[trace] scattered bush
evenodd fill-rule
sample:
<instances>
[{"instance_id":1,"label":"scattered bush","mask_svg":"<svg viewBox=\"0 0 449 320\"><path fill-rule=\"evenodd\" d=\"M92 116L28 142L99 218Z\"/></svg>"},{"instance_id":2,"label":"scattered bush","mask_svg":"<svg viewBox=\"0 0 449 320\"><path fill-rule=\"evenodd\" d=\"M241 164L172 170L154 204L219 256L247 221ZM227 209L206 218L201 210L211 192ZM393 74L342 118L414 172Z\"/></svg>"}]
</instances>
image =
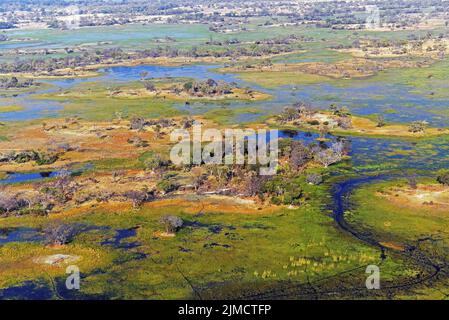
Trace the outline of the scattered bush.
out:
<instances>
[{"instance_id":1,"label":"scattered bush","mask_svg":"<svg viewBox=\"0 0 449 320\"><path fill-rule=\"evenodd\" d=\"M425 121L413 121L409 126L409 127L408 131L414 133L424 132L426 128L428 123Z\"/></svg>"}]
</instances>

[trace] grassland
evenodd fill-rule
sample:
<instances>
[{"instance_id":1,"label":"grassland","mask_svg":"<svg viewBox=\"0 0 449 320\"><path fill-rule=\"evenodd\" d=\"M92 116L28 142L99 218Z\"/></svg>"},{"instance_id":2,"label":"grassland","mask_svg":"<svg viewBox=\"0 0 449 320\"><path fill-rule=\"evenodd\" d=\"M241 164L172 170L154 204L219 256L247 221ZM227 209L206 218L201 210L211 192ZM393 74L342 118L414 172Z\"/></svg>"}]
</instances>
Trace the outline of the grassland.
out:
<instances>
[{"instance_id":1,"label":"grassland","mask_svg":"<svg viewBox=\"0 0 449 320\"><path fill-rule=\"evenodd\" d=\"M67 222L109 227L115 229L137 228L137 236L126 240L141 242L140 247L126 251L109 248L107 256L100 253L107 249L97 244L111 236L108 232L87 232L77 236L72 245L60 248L56 252L81 255L87 259L81 270L89 274L91 259L97 259L96 266L104 271L82 279L83 294L104 294L122 298L176 299L213 295L225 297L256 294L277 282L287 281L292 285L318 282L324 276L337 281L341 273L350 271L360 281L353 283L354 287L363 287L364 268L367 264L380 262L377 250L341 234L335 227L333 219L322 212L320 200L326 198L325 187L310 186L303 181L302 186L316 199L300 209L279 209L273 212L254 209L241 211L242 206L210 198L199 198L195 201L153 202L135 211L128 206L115 207L110 205L93 209L73 210L48 218L27 217L6 219L2 221L5 227L29 226L44 226L55 219ZM161 216L168 213L178 215L188 222L198 222L190 226L186 225L174 238L159 237L161 226L158 221ZM50 251L37 245L18 245L27 248L20 254L29 258L13 256L8 263L10 267L22 267L21 263ZM395 261L388 259L384 263L386 282L399 276L401 268ZM148 259L126 261L126 256L130 256L136 251L147 254ZM123 263L110 263L110 258L118 255L125 259ZM27 278L46 278L36 270L33 274L27 273ZM13 284L13 277L7 277L7 285ZM232 288L223 287L221 283L232 284ZM82 250L82 248L93 248L91 253ZM13 244L3 250L13 250ZM260 249L248 252L248 247ZM18 278L15 284L24 278Z\"/></svg>"},{"instance_id":2,"label":"grassland","mask_svg":"<svg viewBox=\"0 0 449 320\"><path fill-rule=\"evenodd\" d=\"M439 234L439 238L444 238L445 230L449 222L448 212L449 201L448 188L437 184L433 179L423 179L416 189L413 189L408 185L406 180L395 180L368 185L356 191L352 198L357 205L355 210L350 215L350 221L354 223L368 228L373 231L398 242L403 246L409 243L415 242L421 237Z\"/></svg>"},{"instance_id":3,"label":"grassland","mask_svg":"<svg viewBox=\"0 0 449 320\"><path fill-rule=\"evenodd\" d=\"M449 187L436 184L435 180L428 178L421 178L416 188L411 188L405 180L392 180L366 185L356 190L351 198L355 208L346 213L346 219L356 228L372 235L390 250L405 253L409 252L410 256L414 257L414 250L420 251L421 255L417 254L415 258L427 263L431 263L439 269L444 269L447 263L448 242L447 229L449 221L448 213L449 203ZM447 292L447 279L443 276L441 281L433 285L423 286L416 291L416 296L410 293L402 295L402 298L426 297L432 299L445 299Z\"/></svg>"},{"instance_id":4,"label":"grassland","mask_svg":"<svg viewBox=\"0 0 449 320\"><path fill-rule=\"evenodd\" d=\"M291 85L304 85L317 83L321 83L329 81L326 77L298 72L280 71L274 71L254 72L248 71L250 72L240 72L238 77L243 80L251 83L255 83L264 87L269 88L275 88L280 86Z\"/></svg>"}]
</instances>

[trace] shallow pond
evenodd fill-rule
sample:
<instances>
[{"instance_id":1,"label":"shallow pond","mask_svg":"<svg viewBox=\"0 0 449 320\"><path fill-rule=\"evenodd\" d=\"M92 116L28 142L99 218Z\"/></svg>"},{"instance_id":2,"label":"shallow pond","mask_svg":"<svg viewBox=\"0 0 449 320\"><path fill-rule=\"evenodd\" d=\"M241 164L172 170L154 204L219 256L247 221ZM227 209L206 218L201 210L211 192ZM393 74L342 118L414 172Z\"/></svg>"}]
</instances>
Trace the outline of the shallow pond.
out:
<instances>
[{"instance_id":1,"label":"shallow pond","mask_svg":"<svg viewBox=\"0 0 449 320\"><path fill-rule=\"evenodd\" d=\"M0 228L0 246L8 243L21 242L40 242L44 240L42 232L37 229L23 227L19 228Z\"/></svg>"},{"instance_id":2,"label":"shallow pond","mask_svg":"<svg viewBox=\"0 0 449 320\"><path fill-rule=\"evenodd\" d=\"M58 171L52 171L54 172L49 172L27 173L7 173L7 175L6 179L4 179L0 180L0 185L2 184L23 183L41 180L47 178L51 178L56 177L58 176L60 172Z\"/></svg>"},{"instance_id":3,"label":"shallow pond","mask_svg":"<svg viewBox=\"0 0 449 320\"><path fill-rule=\"evenodd\" d=\"M265 92L273 96L271 100L259 102L236 101L218 102L194 102L188 105L181 103L175 105L178 109L191 112L193 114L201 114L209 110L222 108L241 109L250 107L258 112L243 112L230 118L230 122L244 122L253 121L263 115L279 113L286 106L298 101L305 101L321 108L326 109L333 103L346 106L356 115L384 114L387 121L402 122L408 122L416 120L426 120L433 126L446 126L449 121L449 117L435 113L447 111L449 101L432 98L414 93L413 88L401 85L359 80L347 82L342 81L339 85L328 83L305 85L286 86L269 89L240 80L237 75L229 73L224 74L214 71L220 65L197 65L169 66L142 65L136 66L124 66L99 69L101 75L89 78L50 80L42 81L55 87L49 90L37 90L37 93L49 92L57 90L66 89L84 82L98 81L103 83L108 82L114 83L140 80L142 72L148 72L147 78L180 78L184 77L199 80L213 79L217 81L235 82L242 87L251 87L252 89ZM0 114L0 121L12 121L51 117L56 117L64 105L56 101L38 101L32 99L32 94L19 94L14 100L14 104L21 105L26 109L22 111ZM5 105L7 101L0 97L0 104Z\"/></svg>"}]
</instances>

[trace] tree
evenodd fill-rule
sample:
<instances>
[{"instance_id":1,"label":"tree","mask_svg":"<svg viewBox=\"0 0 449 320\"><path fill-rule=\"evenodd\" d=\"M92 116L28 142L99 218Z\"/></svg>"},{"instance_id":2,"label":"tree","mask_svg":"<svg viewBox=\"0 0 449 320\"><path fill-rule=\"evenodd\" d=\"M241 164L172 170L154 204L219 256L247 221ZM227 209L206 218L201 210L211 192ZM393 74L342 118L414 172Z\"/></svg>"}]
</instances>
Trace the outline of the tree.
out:
<instances>
[{"instance_id":1,"label":"tree","mask_svg":"<svg viewBox=\"0 0 449 320\"><path fill-rule=\"evenodd\" d=\"M384 116L382 114L378 114L380 115L377 115L377 127L384 127L386 124Z\"/></svg>"},{"instance_id":2,"label":"tree","mask_svg":"<svg viewBox=\"0 0 449 320\"><path fill-rule=\"evenodd\" d=\"M332 144L330 148L337 156L341 158L346 154L346 150L345 145L342 141L337 141Z\"/></svg>"},{"instance_id":3,"label":"tree","mask_svg":"<svg viewBox=\"0 0 449 320\"><path fill-rule=\"evenodd\" d=\"M191 168L191 172L193 181L193 185L195 188L195 190L196 192L206 178L203 169L199 166Z\"/></svg>"},{"instance_id":4,"label":"tree","mask_svg":"<svg viewBox=\"0 0 449 320\"><path fill-rule=\"evenodd\" d=\"M254 196L258 195L261 196L263 187L267 180L268 180L268 176L255 175L251 174L243 177L245 181L244 186L244 193L248 196ZM241 174L244 175L243 170L242 170Z\"/></svg>"},{"instance_id":5,"label":"tree","mask_svg":"<svg viewBox=\"0 0 449 320\"><path fill-rule=\"evenodd\" d=\"M71 242L76 234L75 230L72 226L65 224L59 223L55 223L50 225L44 229L44 233L45 243L48 245L64 245Z\"/></svg>"},{"instance_id":6,"label":"tree","mask_svg":"<svg viewBox=\"0 0 449 320\"><path fill-rule=\"evenodd\" d=\"M407 176L407 180L410 188L413 189L417 189L417 184L418 184L416 175L414 174L410 174L412 175Z\"/></svg>"},{"instance_id":7,"label":"tree","mask_svg":"<svg viewBox=\"0 0 449 320\"><path fill-rule=\"evenodd\" d=\"M344 149L344 144L341 142L336 142L332 144L330 148L318 150L315 154L315 159L320 163L326 168L330 165L335 163L341 161L342 157L343 157L345 148Z\"/></svg>"},{"instance_id":8,"label":"tree","mask_svg":"<svg viewBox=\"0 0 449 320\"><path fill-rule=\"evenodd\" d=\"M146 90L151 92L155 92L156 90L156 88L154 84L150 81L144 81L143 84Z\"/></svg>"},{"instance_id":9,"label":"tree","mask_svg":"<svg viewBox=\"0 0 449 320\"><path fill-rule=\"evenodd\" d=\"M174 234L175 233L181 228L183 224L183 220L180 218L176 216L170 215L165 215L160 218L160 223L164 226L166 233L170 234Z\"/></svg>"},{"instance_id":10,"label":"tree","mask_svg":"<svg viewBox=\"0 0 449 320\"><path fill-rule=\"evenodd\" d=\"M277 205L281 204L288 205L300 205L304 197L304 193L300 186L296 181L282 177L275 177L266 181L263 186L262 192L267 194L271 196L271 202Z\"/></svg>"},{"instance_id":11,"label":"tree","mask_svg":"<svg viewBox=\"0 0 449 320\"><path fill-rule=\"evenodd\" d=\"M441 184L448 186L449 186L449 171L447 171L442 173L437 177L437 181Z\"/></svg>"},{"instance_id":12,"label":"tree","mask_svg":"<svg viewBox=\"0 0 449 320\"><path fill-rule=\"evenodd\" d=\"M14 211L18 210L23 207L27 205L25 203L19 199L18 199L17 195L5 192L1 192L0 195L0 213L4 213L8 214Z\"/></svg>"},{"instance_id":13,"label":"tree","mask_svg":"<svg viewBox=\"0 0 449 320\"><path fill-rule=\"evenodd\" d=\"M156 124L154 127L154 131L155 135L154 134L154 139L159 139L161 137L162 133L162 128L160 124Z\"/></svg>"},{"instance_id":14,"label":"tree","mask_svg":"<svg viewBox=\"0 0 449 320\"><path fill-rule=\"evenodd\" d=\"M310 157L310 152L308 148L300 141L294 141L291 143L290 160L290 164L292 168L296 170L303 166L309 161Z\"/></svg>"}]
</instances>

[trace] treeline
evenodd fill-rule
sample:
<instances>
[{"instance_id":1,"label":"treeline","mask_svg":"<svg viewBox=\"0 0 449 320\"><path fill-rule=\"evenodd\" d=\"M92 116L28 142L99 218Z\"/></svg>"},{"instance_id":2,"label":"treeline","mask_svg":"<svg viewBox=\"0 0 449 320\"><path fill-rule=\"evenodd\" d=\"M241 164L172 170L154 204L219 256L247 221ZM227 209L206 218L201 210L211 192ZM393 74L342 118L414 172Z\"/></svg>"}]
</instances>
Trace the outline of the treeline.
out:
<instances>
[{"instance_id":1,"label":"treeline","mask_svg":"<svg viewBox=\"0 0 449 320\"><path fill-rule=\"evenodd\" d=\"M0 88L4 89L15 88L25 88L33 86L35 84L33 79L27 79L23 81L19 81L16 77L12 77L10 78L0 78Z\"/></svg>"},{"instance_id":2,"label":"treeline","mask_svg":"<svg viewBox=\"0 0 449 320\"><path fill-rule=\"evenodd\" d=\"M183 49L177 48L173 46L159 46L154 48L131 52L126 52L120 48L110 48L89 52L85 52L81 55L60 57L56 58L36 58L24 60L17 60L10 62L0 64L0 73L23 72L49 72L60 69L80 67L97 64L111 62L120 62L140 59L165 57L170 58L182 57L191 58L211 57L220 58L227 57L231 58L250 57L257 57L292 52L296 48L291 45L255 44L249 47L245 46L226 47L221 50L195 47Z\"/></svg>"}]
</instances>

